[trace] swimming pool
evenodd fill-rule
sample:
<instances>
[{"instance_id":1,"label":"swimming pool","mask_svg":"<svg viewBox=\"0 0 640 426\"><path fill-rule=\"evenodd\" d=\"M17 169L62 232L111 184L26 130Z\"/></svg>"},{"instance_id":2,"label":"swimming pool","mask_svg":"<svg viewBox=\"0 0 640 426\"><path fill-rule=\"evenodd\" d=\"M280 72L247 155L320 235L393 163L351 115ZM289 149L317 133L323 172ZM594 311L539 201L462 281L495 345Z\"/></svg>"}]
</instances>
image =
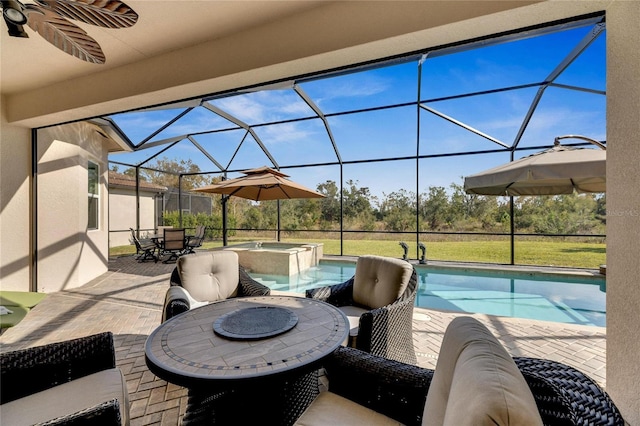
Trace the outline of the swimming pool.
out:
<instances>
[{"instance_id":1,"label":"swimming pool","mask_svg":"<svg viewBox=\"0 0 640 426\"><path fill-rule=\"evenodd\" d=\"M600 277L546 274L495 270L431 267L427 265L416 265L419 285L415 306L440 310L514 317L595 326L606 326L606 306L605 279ZM355 273L355 264L348 262L327 262L321 261L319 265L299 274L290 276L281 276L251 273L252 277L262 282L273 290L303 293L306 289L345 281Z\"/></svg>"}]
</instances>

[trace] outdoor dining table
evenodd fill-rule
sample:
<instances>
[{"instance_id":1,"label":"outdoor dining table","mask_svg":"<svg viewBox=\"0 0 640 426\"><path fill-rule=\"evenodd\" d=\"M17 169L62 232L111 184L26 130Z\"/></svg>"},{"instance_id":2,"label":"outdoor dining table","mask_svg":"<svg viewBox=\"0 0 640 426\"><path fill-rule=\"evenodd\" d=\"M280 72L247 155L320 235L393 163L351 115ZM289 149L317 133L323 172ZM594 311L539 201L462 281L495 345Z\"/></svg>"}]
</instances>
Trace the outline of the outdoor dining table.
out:
<instances>
[{"instance_id":1,"label":"outdoor dining table","mask_svg":"<svg viewBox=\"0 0 640 426\"><path fill-rule=\"evenodd\" d=\"M147 339L145 348L146 362L150 371L160 378L189 389L189 398L183 424L209 423L236 424L292 424L318 394L318 369L325 358L347 340L349 329L347 319L341 311L325 302L293 296L262 296L258 297L233 298L196 308L174 317L161 325Z\"/></svg>"},{"instance_id":2,"label":"outdoor dining table","mask_svg":"<svg viewBox=\"0 0 640 426\"><path fill-rule=\"evenodd\" d=\"M164 234L162 233L156 233L152 234L148 234L147 237L150 240L158 247L160 248L162 244L164 238Z\"/></svg>"}]
</instances>

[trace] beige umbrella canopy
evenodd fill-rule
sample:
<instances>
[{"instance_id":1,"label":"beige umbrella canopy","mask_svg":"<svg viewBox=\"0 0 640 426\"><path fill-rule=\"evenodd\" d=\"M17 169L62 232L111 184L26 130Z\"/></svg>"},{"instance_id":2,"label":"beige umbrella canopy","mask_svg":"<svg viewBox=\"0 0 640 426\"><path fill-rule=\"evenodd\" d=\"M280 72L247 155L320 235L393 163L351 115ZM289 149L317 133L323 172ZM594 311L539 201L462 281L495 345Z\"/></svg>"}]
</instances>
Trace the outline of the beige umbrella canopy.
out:
<instances>
[{"instance_id":1,"label":"beige umbrella canopy","mask_svg":"<svg viewBox=\"0 0 640 426\"><path fill-rule=\"evenodd\" d=\"M323 198L324 195L296 183L288 179L288 175L265 166L258 168L244 171L245 176L224 181L218 183L195 189L193 191L221 194L232 196L236 196L256 201L304 198Z\"/></svg>"},{"instance_id":2,"label":"beige umbrella canopy","mask_svg":"<svg viewBox=\"0 0 640 426\"><path fill-rule=\"evenodd\" d=\"M529 195L548 195L571 194L574 190L581 193L596 193L605 192L606 186L606 151L603 145L586 137L578 137L592 142L598 145L601 149L595 149L566 147L559 144L560 137L556 139L554 147L497 167L466 177L464 181L464 188L467 193L486 195L510 195L514 196Z\"/></svg>"}]
</instances>

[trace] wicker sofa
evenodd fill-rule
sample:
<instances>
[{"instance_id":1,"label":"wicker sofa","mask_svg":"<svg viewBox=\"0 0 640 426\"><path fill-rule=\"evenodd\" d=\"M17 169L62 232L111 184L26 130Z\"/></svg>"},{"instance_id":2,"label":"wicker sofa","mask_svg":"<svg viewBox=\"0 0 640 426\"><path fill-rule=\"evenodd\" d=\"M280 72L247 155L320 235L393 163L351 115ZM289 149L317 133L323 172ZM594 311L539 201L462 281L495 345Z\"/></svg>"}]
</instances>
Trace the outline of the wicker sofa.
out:
<instances>
[{"instance_id":1,"label":"wicker sofa","mask_svg":"<svg viewBox=\"0 0 640 426\"><path fill-rule=\"evenodd\" d=\"M224 250L194 253L182 256L177 260L177 265L172 272L170 279L170 286L166 293L162 318L163 322L181 313L205 304L234 297L263 296L271 294L269 288L252 279L239 263L237 252Z\"/></svg>"},{"instance_id":2,"label":"wicker sofa","mask_svg":"<svg viewBox=\"0 0 640 426\"><path fill-rule=\"evenodd\" d=\"M531 358L510 358L494 337L478 337L478 324L471 324L472 333L446 333L435 371L379 357L351 348L340 347L324 364L329 381L329 391L321 393L295 423L301 426L315 426L331 424L350 425L389 425L393 424L418 425L508 425L610 425L621 426L625 424L618 410L607 394L592 380L577 370L561 363ZM465 327L472 322L469 317L458 317L454 322ZM475 346L472 358L466 352L468 346Z\"/></svg>"},{"instance_id":3,"label":"wicker sofa","mask_svg":"<svg viewBox=\"0 0 640 426\"><path fill-rule=\"evenodd\" d=\"M0 424L13 426L39 424L54 425L129 425L129 405L127 389L123 374L115 365L115 356L113 336L110 332L0 354Z\"/></svg>"},{"instance_id":4,"label":"wicker sofa","mask_svg":"<svg viewBox=\"0 0 640 426\"><path fill-rule=\"evenodd\" d=\"M355 276L344 283L307 290L306 297L324 301L340 308L346 315L350 323L349 346L383 357L407 363L416 364L415 350L413 345L412 326L413 311L417 289L417 275L414 267L409 263L399 259L370 255L357 258Z\"/></svg>"}]
</instances>

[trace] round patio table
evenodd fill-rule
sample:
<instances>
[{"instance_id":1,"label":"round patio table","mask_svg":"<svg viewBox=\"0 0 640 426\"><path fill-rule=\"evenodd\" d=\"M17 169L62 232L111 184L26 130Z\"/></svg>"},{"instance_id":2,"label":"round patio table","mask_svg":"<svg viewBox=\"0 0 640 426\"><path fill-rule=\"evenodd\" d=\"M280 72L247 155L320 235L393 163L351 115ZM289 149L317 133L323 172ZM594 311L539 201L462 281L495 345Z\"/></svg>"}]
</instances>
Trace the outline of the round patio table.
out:
<instances>
[{"instance_id":1,"label":"round patio table","mask_svg":"<svg viewBox=\"0 0 640 426\"><path fill-rule=\"evenodd\" d=\"M291 424L302 412L318 393L317 371L323 359L347 340L349 329L347 319L341 311L329 304L316 300L291 296L263 296L229 299L197 308L179 315L162 324L147 339L145 352L148 368L161 379L189 388L189 402L183 424L196 423L204 419L224 419L240 424L248 424L254 421L267 422L271 424Z\"/></svg>"}]
</instances>

